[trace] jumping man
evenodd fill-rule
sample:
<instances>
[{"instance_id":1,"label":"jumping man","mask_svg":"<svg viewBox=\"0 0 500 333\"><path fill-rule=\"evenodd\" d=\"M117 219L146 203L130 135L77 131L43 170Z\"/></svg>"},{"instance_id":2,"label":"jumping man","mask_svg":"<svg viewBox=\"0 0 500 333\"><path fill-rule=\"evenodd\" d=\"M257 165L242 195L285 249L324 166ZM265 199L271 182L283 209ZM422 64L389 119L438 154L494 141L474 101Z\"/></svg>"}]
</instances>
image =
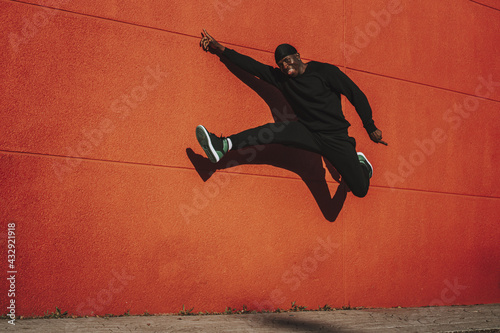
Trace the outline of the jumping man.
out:
<instances>
[{"instance_id":1,"label":"jumping man","mask_svg":"<svg viewBox=\"0 0 500 333\"><path fill-rule=\"evenodd\" d=\"M223 46L204 30L200 44L203 49L224 57L247 72L277 87L282 93L292 108L298 120L279 123L271 123L241 132L228 137L217 137L200 124L196 129L197 139L211 162L216 163L231 149L241 149L252 145L269 144L283 144L314 152L324 156L335 168L355 196L364 197L368 191L370 178L373 174L373 168L363 153L355 151L356 142L348 133L349 122L345 119L341 104L341 94L347 97L358 113L372 141L387 145L382 139L382 132L376 127L372 118L372 110L365 95L350 78L334 65L313 61L305 63L301 60L300 55L294 47L288 44L280 44L275 51L275 61L279 68L266 65ZM273 134L270 138L262 139L262 131Z\"/></svg>"}]
</instances>

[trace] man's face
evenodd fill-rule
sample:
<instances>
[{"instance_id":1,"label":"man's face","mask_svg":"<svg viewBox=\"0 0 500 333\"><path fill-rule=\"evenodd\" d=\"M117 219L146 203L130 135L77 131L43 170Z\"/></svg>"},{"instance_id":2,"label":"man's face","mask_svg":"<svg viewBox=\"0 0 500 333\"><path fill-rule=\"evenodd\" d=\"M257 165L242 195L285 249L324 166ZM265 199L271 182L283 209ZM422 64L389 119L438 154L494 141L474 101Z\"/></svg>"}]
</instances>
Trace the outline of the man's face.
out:
<instances>
[{"instance_id":1,"label":"man's face","mask_svg":"<svg viewBox=\"0 0 500 333\"><path fill-rule=\"evenodd\" d=\"M292 54L294 55L289 55L280 60L277 64L282 72L290 77L296 77L299 73L299 69L301 61L300 60L300 56L297 54Z\"/></svg>"}]
</instances>

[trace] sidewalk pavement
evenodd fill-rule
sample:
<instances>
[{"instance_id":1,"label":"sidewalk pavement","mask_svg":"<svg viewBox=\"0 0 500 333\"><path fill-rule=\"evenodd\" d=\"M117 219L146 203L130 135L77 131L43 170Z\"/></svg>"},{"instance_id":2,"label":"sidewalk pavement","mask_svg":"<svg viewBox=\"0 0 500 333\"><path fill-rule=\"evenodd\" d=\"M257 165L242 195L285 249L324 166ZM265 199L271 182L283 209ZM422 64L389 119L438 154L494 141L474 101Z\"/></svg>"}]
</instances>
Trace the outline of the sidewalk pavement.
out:
<instances>
[{"instance_id":1,"label":"sidewalk pavement","mask_svg":"<svg viewBox=\"0 0 500 333\"><path fill-rule=\"evenodd\" d=\"M25 319L16 321L16 326L8 324L6 320L0 327L0 331L49 333L66 332L76 333L103 332L206 332L210 333L229 332L337 332L384 332L480 332L487 333L500 332L500 304L485 305L389 309L340 310L332 311L315 311L257 314L211 315L198 315L186 316L172 315L150 316L132 316L104 318Z\"/></svg>"}]
</instances>

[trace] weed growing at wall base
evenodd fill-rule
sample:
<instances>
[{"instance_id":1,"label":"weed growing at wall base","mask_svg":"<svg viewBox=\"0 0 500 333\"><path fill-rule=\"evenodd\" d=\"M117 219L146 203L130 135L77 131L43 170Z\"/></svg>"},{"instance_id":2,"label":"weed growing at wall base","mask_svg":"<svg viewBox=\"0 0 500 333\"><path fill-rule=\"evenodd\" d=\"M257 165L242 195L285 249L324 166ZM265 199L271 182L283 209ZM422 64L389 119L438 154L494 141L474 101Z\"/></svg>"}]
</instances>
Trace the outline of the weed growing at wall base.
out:
<instances>
[{"instance_id":1,"label":"weed growing at wall base","mask_svg":"<svg viewBox=\"0 0 500 333\"><path fill-rule=\"evenodd\" d=\"M320 264L328 260L342 244L332 242L331 237L327 235L326 239L318 236L317 239L317 244L310 252L310 254L297 264L295 264L284 272L281 277L281 281L282 287L276 288L270 292L268 298L260 301L254 301L253 305L258 312L283 312L278 306L286 301L287 298L296 298L292 295L309 279L310 279L320 266ZM257 316L250 319L247 323L251 332L256 327L266 318L262 316ZM290 311L305 311L306 307L296 305L296 301L293 301ZM322 310L331 309L330 306L325 305Z\"/></svg>"},{"instance_id":2,"label":"weed growing at wall base","mask_svg":"<svg viewBox=\"0 0 500 333\"><path fill-rule=\"evenodd\" d=\"M340 243L333 243L330 236L325 239L317 236L317 246L311 251L312 253L301 261L299 265L296 264L282 274L281 280L286 289L278 288L271 291L268 299L261 301L254 301L253 304L259 311L267 310L271 310L275 308L286 300L286 296L291 294L299 289L305 281L309 279L314 272L319 268L319 264L329 259L333 254L336 249L340 248Z\"/></svg>"},{"instance_id":3,"label":"weed growing at wall base","mask_svg":"<svg viewBox=\"0 0 500 333\"><path fill-rule=\"evenodd\" d=\"M125 269L122 269L122 272L120 273L112 269L113 278L110 279L107 286L98 292L95 298L87 298L86 302L81 302L77 307L77 315L82 316L87 315L91 315L97 312L103 311L105 306L111 303L115 295L121 293L128 284L131 281L135 279L135 276L128 274Z\"/></svg>"}]
</instances>

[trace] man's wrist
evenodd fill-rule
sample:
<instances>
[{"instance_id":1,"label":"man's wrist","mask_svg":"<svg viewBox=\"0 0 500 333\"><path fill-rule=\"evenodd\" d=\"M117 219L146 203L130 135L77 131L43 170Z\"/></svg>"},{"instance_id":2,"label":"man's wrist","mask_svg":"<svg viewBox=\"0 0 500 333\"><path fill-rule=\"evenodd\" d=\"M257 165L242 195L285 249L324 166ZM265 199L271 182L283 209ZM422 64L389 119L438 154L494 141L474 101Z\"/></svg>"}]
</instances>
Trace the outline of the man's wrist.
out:
<instances>
[{"instance_id":1,"label":"man's wrist","mask_svg":"<svg viewBox=\"0 0 500 333\"><path fill-rule=\"evenodd\" d=\"M377 128L374 123L375 122L370 122L372 123L367 124L364 126L368 134L370 134L376 131L377 129Z\"/></svg>"}]
</instances>

